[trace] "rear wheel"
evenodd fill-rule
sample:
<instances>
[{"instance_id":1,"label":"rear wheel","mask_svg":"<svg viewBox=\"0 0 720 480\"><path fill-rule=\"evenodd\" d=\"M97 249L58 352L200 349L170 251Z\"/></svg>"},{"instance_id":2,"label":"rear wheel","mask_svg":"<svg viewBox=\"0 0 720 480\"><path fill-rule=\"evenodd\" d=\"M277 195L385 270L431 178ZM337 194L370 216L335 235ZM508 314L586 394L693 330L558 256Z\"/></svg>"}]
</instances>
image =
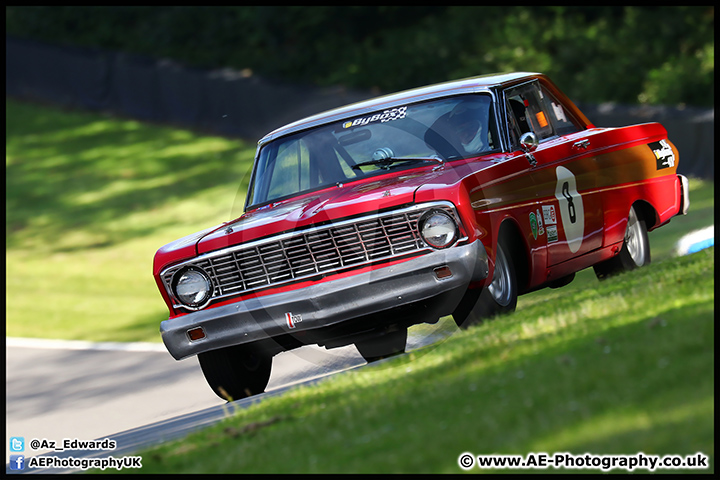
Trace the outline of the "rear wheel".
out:
<instances>
[{"instance_id":1,"label":"rear wheel","mask_svg":"<svg viewBox=\"0 0 720 480\"><path fill-rule=\"evenodd\" d=\"M398 330L386 333L384 335L366 340L356 342L355 345L362 357L369 363L388 357L399 354L404 353L406 347L407 337L407 328L402 328Z\"/></svg>"},{"instance_id":2,"label":"rear wheel","mask_svg":"<svg viewBox=\"0 0 720 480\"><path fill-rule=\"evenodd\" d=\"M649 242L647 229L645 221L638 216L634 207L631 207L628 219L624 242L620 251L615 257L594 266L594 270L598 279L602 279L649 264L651 260Z\"/></svg>"},{"instance_id":3,"label":"rear wheel","mask_svg":"<svg viewBox=\"0 0 720 480\"><path fill-rule=\"evenodd\" d=\"M198 354L198 359L203 373L209 385L218 396L228 401L241 399L264 392L269 381L272 364L272 355L253 344L244 344Z\"/></svg>"},{"instance_id":4,"label":"rear wheel","mask_svg":"<svg viewBox=\"0 0 720 480\"><path fill-rule=\"evenodd\" d=\"M460 328L466 328L472 325L480 323L484 320L500 314L509 313L515 310L517 303L517 280L512 259L503 243L499 242L496 254L494 274L491 283L485 288L481 290L468 290L453 314L454 319Z\"/></svg>"}]
</instances>

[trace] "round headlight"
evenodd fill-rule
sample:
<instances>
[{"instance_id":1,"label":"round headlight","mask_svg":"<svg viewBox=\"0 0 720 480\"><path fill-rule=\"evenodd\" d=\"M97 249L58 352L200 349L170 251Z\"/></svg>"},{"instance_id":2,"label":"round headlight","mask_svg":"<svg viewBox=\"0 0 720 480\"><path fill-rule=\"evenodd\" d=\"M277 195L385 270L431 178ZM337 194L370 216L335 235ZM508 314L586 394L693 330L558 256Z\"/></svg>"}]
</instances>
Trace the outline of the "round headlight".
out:
<instances>
[{"instance_id":1,"label":"round headlight","mask_svg":"<svg viewBox=\"0 0 720 480\"><path fill-rule=\"evenodd\" d=\"M212 292L211 282L205 273L200 270L194 269L189 269L180 273L174 284L175 296L184 304L192 307L196 307L204 303L210 296Z\"/></svg>"},{"instance_id":2,"label":"round headlight","mask_svg":"<svg viewBox=\"0 0 720 480\"><path fill-rule=\"evenodd\" d=\"M442 211L432 211L427 214L421 219L420 226L420 234L426 243L435 248L444 248L450 246L457 238L457 225L453 218L448 214Z\"/></svg>"}]
</instances>

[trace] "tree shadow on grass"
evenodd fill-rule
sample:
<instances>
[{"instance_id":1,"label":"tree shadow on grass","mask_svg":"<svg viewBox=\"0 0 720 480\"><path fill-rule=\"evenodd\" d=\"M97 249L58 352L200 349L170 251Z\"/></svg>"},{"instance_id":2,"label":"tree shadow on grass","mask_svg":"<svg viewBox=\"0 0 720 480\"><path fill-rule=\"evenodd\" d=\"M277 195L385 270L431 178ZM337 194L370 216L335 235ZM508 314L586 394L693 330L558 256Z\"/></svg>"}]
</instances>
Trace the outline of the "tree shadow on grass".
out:
<instances>
[{"instance_id":1,"label":"tree shadow on grass","mask_svg":"<svg viewBox=\"0 0 720 480\"><path fill-rule=\"evenodd\" d=\"M108 228L110 224L133 214L157 210L221 185L237 186L238 192L244 193L247 187L249 169L253 161L254 146L242 141L200 136L186 131L93 114L73 112L64 114L30 105L7 102L7 118L15 118L23 126L8 127L6 175L7 248L18 247L29 236L39 238L51 247L60 248L55 240L71 231L88 230L99 240L89 242L89 247L106 247L137 237L151 235L158 229L182 222L182 218L159 218L150 225L129 224L120 231ZM229 212L236 198L227 198Z\"/></svg>"}]
</instances>

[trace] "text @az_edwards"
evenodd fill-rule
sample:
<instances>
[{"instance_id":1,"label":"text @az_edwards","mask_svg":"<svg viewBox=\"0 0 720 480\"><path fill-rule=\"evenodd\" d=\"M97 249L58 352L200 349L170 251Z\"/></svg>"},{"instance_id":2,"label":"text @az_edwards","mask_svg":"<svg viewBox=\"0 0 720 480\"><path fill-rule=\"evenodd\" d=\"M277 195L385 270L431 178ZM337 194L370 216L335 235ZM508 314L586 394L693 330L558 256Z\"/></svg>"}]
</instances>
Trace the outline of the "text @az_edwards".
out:
<instances>
[{"instance_id":1,"label":"text @az_edwards","mask_svg":"<svg viewBox=\"0 0 720 480\"><path fill-rule=\"evenodd\" d=\"M142 468L142 456L130 456L116 457L112 456L96 458L60 457L52 455L44 455L29 457L25 455L26 448L33 451L48 450L55 452L86 451L111 451L117 449L117 441L107 438L100 440L82 440L75 438L65 438L61 441L52 440L45 438L41 439L33 438L27 444L24 437L15 436L10 438L9 449L11 453L9 467L11 471L21 471L34 468L67 469L78 469L82 470L95 469L105 470L109 468L119 470L130 468Z\"/></svg>"}]
</instances>

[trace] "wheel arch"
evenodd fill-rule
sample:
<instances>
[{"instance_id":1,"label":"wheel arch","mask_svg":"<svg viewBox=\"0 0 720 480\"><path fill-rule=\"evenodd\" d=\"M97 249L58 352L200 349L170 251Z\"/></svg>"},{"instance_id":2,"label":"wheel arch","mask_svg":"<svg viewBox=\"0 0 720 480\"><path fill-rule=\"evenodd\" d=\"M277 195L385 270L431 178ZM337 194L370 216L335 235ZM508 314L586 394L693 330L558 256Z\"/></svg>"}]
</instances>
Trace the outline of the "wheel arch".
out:
<instances>
[{"instance_id":1,"label":"wheel arch","mask_svg":"<svg viewBox=\"0 0 720 480\"><path fill-rule=\"evenodd\" d=\"M635 201L632 205L636 213L641 220L645 221L648 231L652 229L659 222L659 217L655 208L648 202L644 200L640 199Z\"/></svg>"},{"instance_id":2,"label":"wheel arch","mask_svg":"<svg viewBox=\"0 0 720 480\"><path fill-rule=\"evenodd\" d=\"M512 257L512 261L517 281L518 293L523 293L527 291L530 279L530 260L528 254L529 248L525 241L521 231L515 220L509 217L503 220L498 231L497 241L502 243L508 250L508 254Z\"/></svg>"}]
</instances>

